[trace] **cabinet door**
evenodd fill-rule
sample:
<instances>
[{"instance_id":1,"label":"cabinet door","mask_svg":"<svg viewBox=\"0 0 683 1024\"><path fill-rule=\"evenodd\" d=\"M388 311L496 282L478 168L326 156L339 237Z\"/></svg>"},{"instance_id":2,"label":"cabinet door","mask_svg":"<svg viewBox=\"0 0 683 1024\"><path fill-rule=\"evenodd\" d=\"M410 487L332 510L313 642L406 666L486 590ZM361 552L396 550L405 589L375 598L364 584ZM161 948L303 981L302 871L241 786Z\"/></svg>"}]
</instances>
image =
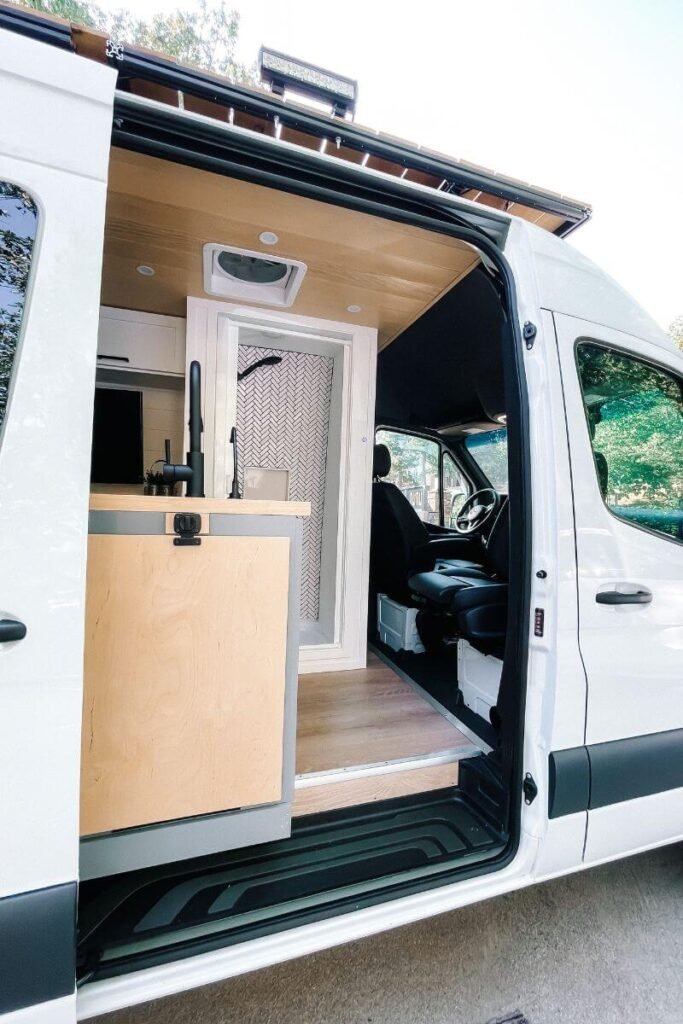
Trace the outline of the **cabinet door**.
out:
<instances>
[{"instance_id":1,"label":"cabinet door","mask_svg":"<svg viewBox=\"0 0 683 1024\"><path fill-rule=\"evenodd\" d=\"M279 801L282 791L286 639L288 595L289 541L286 537L202 537L200 546L177 547L170 536L91 535L89 539L81 805L81 834L91 834Z\"/></svg>"},{"instance_id":2,"label":"cabinet door","mask_svg":"<svg viewBox=\"0 0 683 1024\"><path fill-rule=\"evenodd\" d=\"M140 312L101 307L98 337L98 366L108 366L125 369L135 369L143 371L183 375L185 367L185 321L180 318Z\"/></svg>"}]
</instances>

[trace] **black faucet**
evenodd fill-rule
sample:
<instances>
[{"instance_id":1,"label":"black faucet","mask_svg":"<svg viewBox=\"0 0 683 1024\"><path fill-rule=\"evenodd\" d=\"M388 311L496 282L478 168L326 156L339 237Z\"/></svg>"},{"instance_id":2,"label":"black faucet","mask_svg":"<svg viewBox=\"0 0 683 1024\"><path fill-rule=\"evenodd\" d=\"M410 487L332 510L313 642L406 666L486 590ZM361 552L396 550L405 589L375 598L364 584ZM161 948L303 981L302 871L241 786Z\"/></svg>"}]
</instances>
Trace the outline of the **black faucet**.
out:
<instances>
[{"instance_id":1,"label":"black faucet","mask_svg":"<svg viewBox=\"0 0 683 1024\"><path fill-rule=\"evenodd\" d=\"M166 440L166 460L162 467L164 483L173 484L184 481L187 485L186 497L204 497L204 456L201 450L201 435L203 431L203 424L201 416L201 366L197 360L192 360L189 369L189 447L186 464L171 464L170 440Z\"/></svg>"}]
</instances>

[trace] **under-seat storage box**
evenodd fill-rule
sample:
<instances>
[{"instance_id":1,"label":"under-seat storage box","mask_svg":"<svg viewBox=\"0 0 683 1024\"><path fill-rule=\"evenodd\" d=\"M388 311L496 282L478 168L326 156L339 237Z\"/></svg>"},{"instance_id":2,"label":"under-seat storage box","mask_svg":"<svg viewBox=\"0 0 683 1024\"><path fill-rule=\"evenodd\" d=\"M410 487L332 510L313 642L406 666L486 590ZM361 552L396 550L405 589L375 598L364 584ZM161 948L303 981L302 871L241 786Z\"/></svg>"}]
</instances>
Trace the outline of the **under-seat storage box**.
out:
<instances>
[{"instance_id":1,"label":"under-seat storage box","mask_svg":"<svg viewBox=\"0 0 683 1024\"><path fill-rule=\"evenodd\" d=\"M463 696L464 704L486 721L490 722L490 711L497 703L503 661L491 655L484 655L464 640L458 640L458 684Z\"/></svg>"},{"instance_id":2,"label":"under-seat storage box","mask_svg":"<svg viewBox=\"0 0 683 1024\"><path fill-rule=\"evenodd\" d=\"M380 641L395 650L404 650L422 654L425 649L420 639L416 624L416 616L419 609L406 607L382 594L378 594L377 603L377 618Z\"/></svg>"}]
</instances>

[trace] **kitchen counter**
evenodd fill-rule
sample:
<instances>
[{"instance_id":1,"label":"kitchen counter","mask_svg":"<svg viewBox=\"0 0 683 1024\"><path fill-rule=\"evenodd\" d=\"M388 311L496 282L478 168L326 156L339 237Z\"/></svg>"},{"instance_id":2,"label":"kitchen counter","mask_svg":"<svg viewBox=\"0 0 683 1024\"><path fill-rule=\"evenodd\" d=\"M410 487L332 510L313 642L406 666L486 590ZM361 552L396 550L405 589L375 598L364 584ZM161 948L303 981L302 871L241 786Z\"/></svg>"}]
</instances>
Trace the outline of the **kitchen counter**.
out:
<instances>
[{"instance_id":1,"label":"kitchen counter","mask_svg":"<svg viewBox=\"0 0 683 1024\"><path fill-rule=\"evenodd\" d=\"M196 498L157 496L148 496L140 494L116 493L90 493L90 511L129 512L187 512L201 514L288 516L305 517L310 515L311 507L309 502L267 500Z\"/></svg>"}]
</instances>

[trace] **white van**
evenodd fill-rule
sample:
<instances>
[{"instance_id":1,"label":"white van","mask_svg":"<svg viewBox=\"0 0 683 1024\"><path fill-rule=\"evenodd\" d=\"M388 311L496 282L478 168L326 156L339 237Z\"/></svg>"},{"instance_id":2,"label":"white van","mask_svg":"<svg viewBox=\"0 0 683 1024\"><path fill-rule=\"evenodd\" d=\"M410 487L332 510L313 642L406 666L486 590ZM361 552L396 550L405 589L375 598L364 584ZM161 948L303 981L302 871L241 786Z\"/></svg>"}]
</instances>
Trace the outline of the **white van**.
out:
<instances>
[{"instance_id":1,"label":"white van","mask_svg":"<svg viewBox=\"0 0 683 1024\"><path fill-rule=\"evenodd\" d=\"M356 126L340 106L331 117L46 18L4 7L0 11L0 275L0 1015L5 1022L65 1024L286 960L683 837L683 360L668 338L625 292L562 239L589 214L584 205ZM296 76L297 63L281 57L278 74Z\"/></svg>"}]
</instances>

